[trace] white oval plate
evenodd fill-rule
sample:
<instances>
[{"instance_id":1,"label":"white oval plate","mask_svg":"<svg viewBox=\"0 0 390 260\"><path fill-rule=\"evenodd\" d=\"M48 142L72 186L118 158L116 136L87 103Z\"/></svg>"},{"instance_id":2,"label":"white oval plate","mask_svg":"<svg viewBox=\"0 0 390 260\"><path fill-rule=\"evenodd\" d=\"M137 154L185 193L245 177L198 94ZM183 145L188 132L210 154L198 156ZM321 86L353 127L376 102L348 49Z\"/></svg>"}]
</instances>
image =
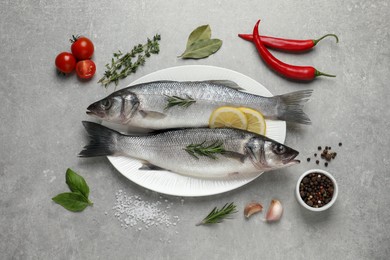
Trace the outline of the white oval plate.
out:
<instances>
[{"instance_id":1,"label":"white oval plate","mask_svg":"<svg viewBox=\"0 0 390 260\"><path fill-rule=\"evenodd\" d=\"M109 160L116 169L127 178L141 186L154 191L165 194L179 196L189 196L193 197L213 195L229 191L240 187L252 181L262 174L262 171L255 175L247 176L239 178L227 178L222 180L200 179L186 176L166 171L155 171L139 170L141 163L139 160L120 156L116 157L112 156L108 156ZM264 86L252 79L238 72L223 68L211 66L197 65L189 65L169 68L157 71L140 78L129 85L159 80L191 81L212 80L230 80L235 82L247 91L247 92L263 96L273 96ZM283 144L286 136L286 125L285 121L266 120L267 125L266 136Z\"/></svg>"}]
</instances>

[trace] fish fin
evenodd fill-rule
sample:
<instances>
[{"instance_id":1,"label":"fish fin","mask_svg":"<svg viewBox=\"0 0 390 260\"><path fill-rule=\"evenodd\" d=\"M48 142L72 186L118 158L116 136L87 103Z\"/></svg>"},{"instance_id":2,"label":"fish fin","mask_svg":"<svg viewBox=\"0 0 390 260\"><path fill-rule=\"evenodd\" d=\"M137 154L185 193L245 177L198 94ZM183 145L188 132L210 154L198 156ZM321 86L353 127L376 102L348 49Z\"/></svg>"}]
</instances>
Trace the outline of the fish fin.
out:
<instances>
[{"instance_id":1,"label":"fish fin","mask_svg":"<svg viewBox=\"0 0 390 260\"><path fill-rule=\"evenodd\" d=\"M272 97L272 98L276 99L278 106L278 115L277 119L283 120L296 123L303 124L311 124L311 121L308 116L304 113L302 109L303 105L302 104L308 101L313 91L313 90L309 89L307 90L303 90L276 96Z\"/></svg>"},{"instance_id":2,"label":"fish fin","mask_svg":"<svg viewBox=\"0 0 390 260\"><path fill-rule=\"evenodd\" d=\"M145 161L139 169L140 170L147 170L162 171L168 171L165 169L160 167L150 163L150 162Z\"/></svg>"},{"instance_id":3,"label":"fish fin","mask_svg":"<svg viewBox=\"0 0 390 260\"><path fill-rule=\"evenodd\" d=\"M238 160L242 163L244 163L245 159L247 156L243 154L237 152L229 151L225 151L225 152L221 154L226 157L231 158Z\"/></svg>"},{"instance_id":4,"label":"fish fin","mask_svg":"<svg viewBox=\"0 0 390 260\"><path fill-rule=\"evenodd\" d=\"M78 155L80 157L89 157L104 156L113 155L119 151L116 146L117 140L121 135L120 133L115 131L96 123L91 122L83 121L83 124L90 138L90 141Z\"/></svg>"},{"instance_id":5,"label":"fish fin","mask_svg":"<svg viewBox=\"0 0 390 260\"><path fill-rule=\"evenodd\" d=\"M221 85L237 90L245 90L236 83L232 81L228 80L208 80L203 82L207 82L213 84Z\"/></svg>"},{"instance_id":6,"label":"fish fin","mask_svg":"<svg viewBox=\"0 0 390 260\"><path fill-rule=\"evenodd\" d=\"M139 110L139 112L141 115L141 116L145 118L145 117L149 117L157 119L161 119L166 117L166 114L160 112L154 111L143 110Z\"/></svg>"}]
</instances>

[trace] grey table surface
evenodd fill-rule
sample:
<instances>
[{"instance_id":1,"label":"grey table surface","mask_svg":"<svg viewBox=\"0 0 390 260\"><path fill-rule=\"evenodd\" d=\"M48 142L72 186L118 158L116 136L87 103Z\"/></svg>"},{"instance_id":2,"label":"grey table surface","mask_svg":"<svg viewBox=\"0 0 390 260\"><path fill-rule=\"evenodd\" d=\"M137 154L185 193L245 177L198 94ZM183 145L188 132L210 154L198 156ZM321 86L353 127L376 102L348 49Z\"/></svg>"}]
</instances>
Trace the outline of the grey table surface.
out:
<instances>
[{"instance_id":1,"label":"grey table surface","mask_svg":"<svg viewBox=\"0 0 390 260\"><path fill-rule=\"evenodd\" d=\"M389 259L390 241L389 108L390 37L389 28L390 9L388 0L305 1L203 1L46 1L2 0L0 4L0 90L2 103L0 137L0 259L276 259ZM185 65L211 65L231 69L244 74L263 84L275 95L307 88L315 90L305 109L314 123L310 126L288 125L286 143L300 151L301 165L267 173L244 187L220 195L198 198L184 198L161 195L137 185L125 178L105 159L82 160L76 156L87 140L81 121L90 119L85 113L86 106L112 92L112 86L106 90L96 82L104 72L104 65L118 49L125 51L157 33L162 35L160 54L151 57L137 73L121 81L118 88L122 88L140 77L164 68ZM258 56L253 45L238 38L237 33L250 32L258 18L262 18L261 33L290 38L314 38L327 33L336 33L340 38L339 45L332 39L323 40L313 51L301 55L273 52L282 60L292 64L311 65L326 72L337 74L336 78L321 78L309 83L298 83L285 80L268 69ZM305 171L317 166L314 162L307 163L306 158L313 155L318 145L332 145L339 155L327 168L337 179L340 191L338 200L330 210L319 214L309 212L297 203L293 193L298 178ZM125 229L114 215L115 194L120 190L149 202L168 200L171 206L167 211L170 216L181 217L176 226L160 226L139 230L142 225ZM93 59L97 65L97 75L88 82L79 81L75 75L66 78L57 76L53 61L57 54L70 48L68 40L72 34L82 34L92 39L96 48ZM90 198L95 204L81 213L72 213L51 201L52 196L67 190L64 175L68 166L85 177L91 189ZM176 58L184 48L189 32L201 24L210 24L214 37L224 40L223 47L214 55L202 60L184 60ZM284 204L284 215L279 223L269 224L263 222L264 213L247 220L242 213L245 204L256 199L266 206L273 197L278 199ZM234 218L216 226L198 227L194 225L214 207L235 201L239 211Z\"/></svg>"}]
</instances>

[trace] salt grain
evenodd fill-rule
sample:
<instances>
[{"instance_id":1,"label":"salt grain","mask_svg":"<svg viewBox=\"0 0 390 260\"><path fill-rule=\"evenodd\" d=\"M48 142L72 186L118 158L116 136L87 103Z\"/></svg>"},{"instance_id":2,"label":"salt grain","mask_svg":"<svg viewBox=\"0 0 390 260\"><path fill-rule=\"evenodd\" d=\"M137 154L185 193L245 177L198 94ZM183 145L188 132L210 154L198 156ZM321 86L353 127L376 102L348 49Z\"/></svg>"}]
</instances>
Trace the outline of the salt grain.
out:
<instances>
[{"instance_id":1,"label":"salt grain","mask_svg":"<svg viewBox=\"0 0 390 260\"><path fill-rule=\"evenodd\" d=\"M175 226L179 220L179 216L174 216L174 221L171 221L171 217L166 210L160 209L161 201L151 202L143 201L140 196L129 196L125 194L127 193L120 190L115 194L116 202L113 208L114 212L114 216L120 221L122 227L133 227L137 225L143 225L147 229L152 226L166 225L166 227ZM165 207L168 209L171 207L169 205ZM140 226L138 229L140 232L142 229ZM168 203L167 199L163 200ZM160 199L162 198L160 195Z\"/></svg>"}]
</instances>

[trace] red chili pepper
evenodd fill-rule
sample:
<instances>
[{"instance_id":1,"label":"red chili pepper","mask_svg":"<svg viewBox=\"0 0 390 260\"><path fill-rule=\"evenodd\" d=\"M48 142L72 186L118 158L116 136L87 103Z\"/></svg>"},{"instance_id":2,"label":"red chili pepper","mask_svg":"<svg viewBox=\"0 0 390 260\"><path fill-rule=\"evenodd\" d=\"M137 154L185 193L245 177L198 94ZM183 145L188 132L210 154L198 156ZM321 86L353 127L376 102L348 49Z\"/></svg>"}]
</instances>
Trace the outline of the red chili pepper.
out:
<instances>
[{"instance_id":1,"label":"red chili pepper","mask_svg":"<svg viewBox=\"0 0 390 260\"><path fill-rule=\"evenodd\" d=\"M318 42L325 38L329 36L332 36L336 38L336 42L338 43L338 39L337 35L333 34L327 34L318 39L299 40L291 39L286 39L267 36L260 36L260 38L262 42L265 46L270 48L284 51L295 52L300 52L309 50L315 46ZM252 41L253 41L253 35L251 34L238 34L238 36L245 40Z\"/></svg>"},{"instance_id":2,"label":"red chili pepper","mask_svg":"<svg viewBox=\"0 0 390 260\"><path fill-rule=\"evenodd\" d=\"M299 80L303 80L308 81L313 79L318 76L325 76L334 77L336 76L323 73L310 66L298 66L287 64L281 61L272 55L264 45L261 40L258 31L260 20L255 24L253 31L253 36L255 45L260 55L266 64L280 74L290 79Z\"/></svg>"}]
</instances>

